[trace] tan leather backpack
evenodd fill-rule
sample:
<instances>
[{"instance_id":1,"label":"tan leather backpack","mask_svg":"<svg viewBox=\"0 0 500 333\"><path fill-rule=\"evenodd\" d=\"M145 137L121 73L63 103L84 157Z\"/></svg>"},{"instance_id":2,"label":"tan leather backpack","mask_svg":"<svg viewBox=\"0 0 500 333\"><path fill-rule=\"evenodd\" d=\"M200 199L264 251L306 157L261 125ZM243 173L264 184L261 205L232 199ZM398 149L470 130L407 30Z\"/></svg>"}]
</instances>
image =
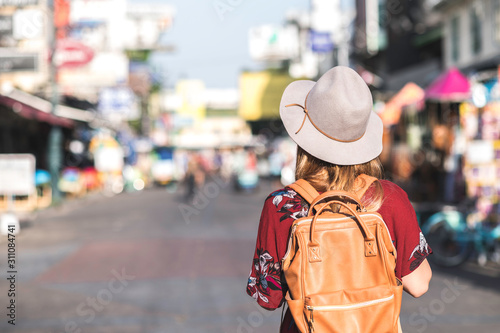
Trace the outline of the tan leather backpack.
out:
<instances>
[{"instance_id":1,"label":"tan leather backpack","mask_svg":"<svg viewBox=\"0 0 500 333\"><path fill-rule=\"evenodd\" d=\"M285 297L295 322L301 332L380 333L400 331L399 318L402 293L402 283L395 277L396 253L389 232L382 218L378 213L366 211L359 199L376 179L362 174L357 180L364 183L361 189L355 193L336 191L326 192L320 195L307 181L300 180L289 186L310 203L308 216L296 220L291 229L287 252L283 259L282 265L289 291ZM334 203L342 208L337 214L328 209Z\"/></svg>"}]
</instances>

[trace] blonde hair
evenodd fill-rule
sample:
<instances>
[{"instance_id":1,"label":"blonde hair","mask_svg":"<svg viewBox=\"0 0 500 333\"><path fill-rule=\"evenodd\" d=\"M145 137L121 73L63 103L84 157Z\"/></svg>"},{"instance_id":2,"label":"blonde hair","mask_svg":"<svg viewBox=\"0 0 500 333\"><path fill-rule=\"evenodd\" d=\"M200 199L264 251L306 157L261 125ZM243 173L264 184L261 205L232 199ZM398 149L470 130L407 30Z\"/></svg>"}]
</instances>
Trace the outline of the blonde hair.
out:
<instances>
[{"instance_id":1,"label":"blonde hair","mask_svg":"<svg viewBox=\"0 0 500 333\"><path fill-rule=\"evenodd\" d=\"M378 157L370 161L363 164L351 165L337 165L319 159L311 155L298 146L297 150L296 171L295 175L297 179L304 179L310 183L318 192L323 192L335 190L340 190L350 192L354 192L360 188L355 188L354 180L360 175L363 174L381 179L383 175L383 167ZM361 198L361 202L368 211L376 211L381 207L383 200L383 190L379 182L376 182L371 185L375 190L369 198L365 196Z\"/></svg>"}]
</instances>

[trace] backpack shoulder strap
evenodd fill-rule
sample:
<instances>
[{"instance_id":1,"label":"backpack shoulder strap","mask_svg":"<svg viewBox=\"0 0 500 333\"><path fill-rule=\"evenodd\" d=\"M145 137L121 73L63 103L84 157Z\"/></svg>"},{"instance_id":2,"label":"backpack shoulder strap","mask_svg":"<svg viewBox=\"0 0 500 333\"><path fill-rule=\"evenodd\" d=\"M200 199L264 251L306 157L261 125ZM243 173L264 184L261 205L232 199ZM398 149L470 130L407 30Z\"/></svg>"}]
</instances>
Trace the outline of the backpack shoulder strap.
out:
<instances>
[{"instance_id":1,"label":"backpack shoulder strap","mask_svg":"<svg viewBox=\"0 0 500 333\"><path fill-rule=\"evenodd\" d=\"M288 186L304 198L309 204L312 203L315 198L319 196L319 194L316 190L310 183L303 179L300 179ZM357 190L353 192L357 197L361 199L368 189L374 182L379 180L377 178L369 176L365 174L361 174L356 178L355 183L355 187Z\"/></svg>"},{"instance_id":2,"label":"backpack shoulder strap","mask_svg":"<svg viewBox=\"0 0 500 333\"><path fill-rule=\"evenodd\" d=\"M379 180L375 177L369 176L365 174L362 174L357 177L355 181L355 185L356 191L354 191L357 197L361 199L368 189L374 182Z\"/></svg>"},{"instance_id":3,"label":"backpack shoulder strap","mask_svg":"<svg viewBox=\"0 0 500 333\"><path fill-rule=\"evenodd\" d=\"M295 191L300 195L310 204L312 203L315 198L319 196L319 194L316 190L310 183L303 179L298 180L292 184L288 185L288 187L289 187Z\"/></svg>"}]
</instances>

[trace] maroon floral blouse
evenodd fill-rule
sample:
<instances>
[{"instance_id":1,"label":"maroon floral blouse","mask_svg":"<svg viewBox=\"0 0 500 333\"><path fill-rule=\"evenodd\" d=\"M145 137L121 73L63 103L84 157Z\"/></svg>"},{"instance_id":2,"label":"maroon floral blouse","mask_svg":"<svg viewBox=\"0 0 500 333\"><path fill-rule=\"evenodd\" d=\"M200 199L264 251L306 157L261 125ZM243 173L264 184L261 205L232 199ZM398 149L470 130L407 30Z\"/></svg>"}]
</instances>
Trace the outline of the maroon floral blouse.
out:
<instances>
[{"instance_id":1,"label":"maroon floral blouse","mask_svg":"<svg viewBox=\"0 0 500 333\"><path fill-rule=\"evenodd\" d=\"M308 203L292 189L286 187L270 194L265 201L260 220L253 262L246 289L247 294L255 299L259 305L269 310L274 310L282 305L287 291L286 282L281 270L281 261L285 254L291 226L296 219L306 216L309 208ZM399 187L390 181L380 180L384 193L384 200L379 212L383 218L388 228L397 251L396 276L401 279L417 268L432 251L428 245L419 227L415 212L405 192ZM281 332L298 332L290 313L287 311L282 327ZM369 191L366 195L371 195Z\"/></svg>"}]
</instances>

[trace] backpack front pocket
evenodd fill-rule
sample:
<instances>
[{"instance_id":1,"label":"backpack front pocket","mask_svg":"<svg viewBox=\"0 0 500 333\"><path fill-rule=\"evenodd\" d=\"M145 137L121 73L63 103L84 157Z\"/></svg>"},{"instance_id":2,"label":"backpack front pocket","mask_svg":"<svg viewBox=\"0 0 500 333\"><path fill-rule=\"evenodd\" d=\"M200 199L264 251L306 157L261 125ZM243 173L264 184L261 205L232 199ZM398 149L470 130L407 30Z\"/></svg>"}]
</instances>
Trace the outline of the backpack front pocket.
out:
<instances>
[{"instance_id":1,"label":"backpack front pocket","mask_svg":"<svg viewBox=\"0 0 500 333\"><path fill-rule=\"evenodd\" d=\"M394 327L397 320L395 317L395 296L390 287L375 287L366 289L340 291L328 294L312 295L306 298L306 311L309 323L310 331L322 332L377 333L394 332ZM356 331L351 330L355 327Z\"/></svg>"}]
</instances>

